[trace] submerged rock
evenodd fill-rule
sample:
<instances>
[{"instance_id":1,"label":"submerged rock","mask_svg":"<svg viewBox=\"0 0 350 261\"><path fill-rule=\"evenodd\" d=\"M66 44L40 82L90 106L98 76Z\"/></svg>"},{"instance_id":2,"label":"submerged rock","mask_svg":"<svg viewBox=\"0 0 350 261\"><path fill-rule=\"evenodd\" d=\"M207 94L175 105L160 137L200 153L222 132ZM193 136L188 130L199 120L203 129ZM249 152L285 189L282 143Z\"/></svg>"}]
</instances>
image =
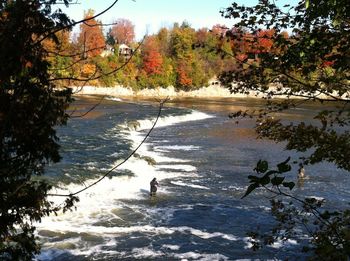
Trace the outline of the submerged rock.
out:
<instances>
[{"instance_id":1,"label":"submerged rock","mask_svg":"<svg viewBox=\"0 0 350 261\"><path fill-rule=\"evenodd\" d=\"M128 121L127 124L128 129L132 130L136 130L140 127L140 123L138 121L132 120L133 121Z\"/></svg>"},{"instance_id":2,"label":"submerged rock","mask_svg":"<svg viewBox=\"0 0 350 261\"><path fill-rule=\"evenodd\" d=\"M154 166L156 163L155 159L151 157L147 156L142 156L144 157L140 157L144 160L150 165Z\"/></svg>"},{"instance_id":3,"label":"submerged rock","mask_svg":"<svg viewBox=\"0 0 350 261\"><path fill-rule=\"evenodd\" d=\"M138 158L146 161L148 164L149 165L153 166L157 164L155 163L157 163L155 159L149 156L142 156L137 153L135 153L134 156L136 158Z\"/></svg>"}]
</instances>

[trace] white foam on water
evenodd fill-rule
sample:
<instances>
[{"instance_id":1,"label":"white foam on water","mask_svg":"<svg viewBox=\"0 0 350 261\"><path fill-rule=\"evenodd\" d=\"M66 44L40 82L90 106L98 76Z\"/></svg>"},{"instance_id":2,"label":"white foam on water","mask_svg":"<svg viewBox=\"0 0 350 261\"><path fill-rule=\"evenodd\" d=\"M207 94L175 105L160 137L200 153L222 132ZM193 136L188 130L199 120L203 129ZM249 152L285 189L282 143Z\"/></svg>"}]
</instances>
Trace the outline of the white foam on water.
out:
<instances>
[{"instance_id":1,"label":"white foam on water","mask_svg":"<svg viewBox=\"0 0 350 261\"><path fill-rule=\"evenodd\" d=\"M269 246L276 249L278 249L284 247L289 247L295 245L297 245L298 244L296 240L290 239L288 239L284 241L282 240L278 240L278 241L273 243L273 244Z\"/></svg>"},{"instance_id":2,"label":"white foam on water","mask_svg":"<svg viewBox=\"0 0 350 261\"><path fill-rule=\"evenodd\" d=\"M93 255L97 253L102 254L105 256L109 256L108 255L112 256L118 254L118 251L112 250L104 250L102 249L103 245L98 245L91 247L92 246L86 247L85 247L82 249L77 249L73 250L65 251L66 253L68 252L76 256L89 256ZM40 256L39 255L39 260L42 261L47 261L51 260L50 258L44 259L40 258Z\"/></svg>"},{"instance_id":3,"label":"white foam on water","mask_svg":"<svg viewBox=\"0 0 350 261\"><path fill-rule=\"evenodd\" d=\"M314 199L318 201L322 201L326 199L325 198L317 196L309 196L306 198L310 199Z\"/></svg>"},{"instance_id":4,"label":"white foam on water","mask_svg":"<svg viewBox=\"0 0 350 261\"><path fill-rule=\"evenodd\" d=\"M35 260L46 261L48 261L58 257L63 254L67 252L67 251L62 250L58 249L46 249L48 250L41 251L41 253L40 254L36 256Z\"/></svg>"},{"instance_id":5,"label":"white foam on water","mask_svg":"<svg viewBox=\"0 0 350 261\"><path fill-rule=\"evenodd\" d=\"M160 117L158 120L156 127L163 127L190 121L204 120L205 119L212 118L213 116L207 114L202 112L192 110L191 113L183 115L172 116L168 116ZM150 129L153 125L155 119L148 119L144 120L139 120L140 125L139 130L143 130Z\"/></svg>"},{"instance_id":6,"label":"white foam on water","mask_svg":"<svg viewBox=\"0 0 350 261\"><path fill-rule=\"evenodd\" d=\"M182 165L178 164L174 165L163 165L157 164L157 168L160 169L168 169L181 170L187 172L193 172L197 170L196 167L195 167L191 165Z\"/></svg>"},{"instance_id":7,"label":"white foam on water","mask_svg":"<svg viewBox=\"0 0 350 261\"><path fill-rule=\"evenodd\" d=\"M229 260L229 258L221 254L207 254L194 252L190 251L190 252L175 254L173 254L173 257L182 260L180 261L195 260L205 261L222 260Z\"/></svg>"},{"instance_id":8,"label":"white foam on water","mask_svg":"<svg viewBox=\"0 0 350 261\"><path fill-rule=\"evenodd\" d=\"M250 249L254 246L253 245L251 242L255 240L251 237L244 237L243 240L245 243L244 249Z\"/></svg>"},{"instance_id":9,"label":"white foam on water","mask_svg":"<svg viewBox=\"0 0 350 261\"><path fill-rule=\"evenodd\" d=\"M175 245L165 244L161 246L163 247L162 248L173 250L179 250L180 248L180 246L179 245Z\"/></svg>"},{"instance_id":10,"label":"white foam on water","mask_svg":"<svg viewBox=\"0 0 350 261\"><path fill-rule=\"evenodd\" d=\"M161 251L156 251L154 250L150 247L145 247L143 248L134 248L132 251L134 259L135 258L150 258L163 257L166 259L168 259L164 256L170 256L179 260L185 261L188 260L199 260L204 261L223 260L228 260L228 257L225 256L221 254L209 254L192 252L180 253L169 253L167 252L165 253Z\"/></svg>"},{"instance_id":11,"label":"white foam on water","mask_svg":"<svg viewBox=\"0 0 350 261\"><path fill-rule=\"evenodd\" d=\"M204 186L188 183L187 183L180 181L171 181L172 184L180 186L185 186L195 188L209 190L210 188Z\"/></svg>"},{"instance_id":12,"label":"white foam on water","mask_svg":"<svg viewBox=\"0 0 350 261\"><path fill-rule=\"evenodd\" d=\"M286 240L279 240L273 243L272 245L269 245L267 246L273 248L278 249L284 247L290 247L296 245L298 245L298 243L296 240L292 239L288 239ZM245 249L251 249L253 245L252 242L253 241L255 241L256 240L250 237L244 237L243 240L245 243Z\"/></svg>"},{"instance_id":13,"label":"white foam on water","mask_svg":"<svg viewBox=\"0 0 350 261\"><path fill-rule=\"evenodd\" d=\"M132 253L134 258L149 258L160 257L164 255L165 254L161 251L156 251L152 249L149 247L145 247L143 248L134 248L132 249Z\"/></svg>"},{"instance_id":14,"label":"white foam on water","mask_svg":"<svg viewBox=\"0 0 350 261\"><path fill-rule=\"evenodd\" d=\"M119 102L124 101L120 98L114 97L107 97L104 99L108 100L117 101Z\"/></svg>"},{"instance_id":15,"label":"white foam on water","mask_svg":"<svg viewBox=\"0 0 350 261\"><path fill-rule=\"evenodd\" d=\"M44 261L51 260L52 257L56 257L67 252L77 256L80 255L89 256L97 253L105 255L118 256L129 256L130 253L114 251L105 249L106 246L116 246L118 241L115 237L119 235L127 235L133 232L152 234L164 234L168 235L177 232L191 234L205 239L209 239L215 237L221 237L227 240L233 241L237 240L235 236L218 233L209 233L188 227L175 227L171 228L165 227L138 226L130 228L120 228L124 233L119 232L115 234L101 233L106 237L110 236L110 239L106 238L106 243L96 245L92 247L87 245L79 249L72 249L64 251L55 248L55 244L54 243L50 245L51 249L44 250L38 257L40 260ZM176 258L192 258L196 256L200 260L226 260L226 257L220 254L200 254L192 252L182 253L172 253L169 251L178 251L181 247L177 245L164 245L161 247L167 249L164 251L154 251L151 247L137 248L133 248L131 251L133 258L147 258L164 256L164 252L168 256L172 256ZM72 240L76 242L76 239Z\"/></svg>"},{"instance_id":16,"label":"white foam on water","mask_svg":"<svg viewBox=\"0 0 350 261\"><path fill-rule=\"evenodd\" d=\"M244 190L245 192L246 188L246 187L239 186L235 185L232 185L227 188L223 188L222 190L228 190L233 191L231 190L236 191L242 191Z\"/></svg>"},{"instance_id":17,"label":"white foam on water","mask_svg":"<svg viewBox=\"0 0 350 261\"><path fill-rule=\"evenodd\" d=\"M115 226L104 226L102 222L107 222L112 219L122 219L114 210L123 209L126 205L119 200L126 199L143 199L149 197L149 183L152 178L156 176L160 185L158 193L167 193L166 187L162 187L162 180L176 177L192 175L196 175L196 168L189 164L177 164L190 162L187 160L172 158L157 152L150 150L148 144L144 143L137 152L141 156L148 156L154 159L158 163L154 166L150 165L143 157L132 157L115 172L113 177L104 179L89 189L79 194L80 202L75 204L77 209L71 212L60 213L56 216L52 216L43 218L41 223L36 224L40 235L40 230L46 230L64 233L74 232L79 234L84 233L101 236L104 240L103 245L95 244L96 250L100 247L107 244L117 235L121 233L140 232L144 233L167 234L171 234L179 230L188 232L203 238L217 237L217 236L231 240L232 236L221 234L213 234L185 227L179 228L175 228L144 226L133 226L129 227ZM211 117L206 114L193 111L192 113L180 116L171 116L161 117L156 127L162 127L188 121L205 119ZM64 194L69 194L78 191L84 187L97 181L98 179L85 180L83 184L73 184L65 185L59 184L62 188L55 188L49 193ZM123 133L132 143L132 148L136 148L140 144L143 139L145 134L135 130L125 130L125 126ZM43 254L40 257L44 260L49 260L55 256L62 254L61 250L54 252L51 248L55 248L55 243L52 244L48 242L44 244ZM144 130L152 127L154 120L140 120L140 129ZM48 199L58 205L64 201L66 197L51 197ZM92 249L90 246L88 250L85 249L67 250L72 253L87 254ZM134 174L131 176L117 176L119 170L129 170ZM88 162L85 167L88 169L96 169L96 162ZM143 210L132 208L133 212L140 212L141 218L148 214ZM66 242L76 243L76 236L72 235ZM114 166L123 159L120 159L110 165ZM100 169L102 175L108 170L107 166L103 171ZM165 168L176 170L169 172ZM160 163L168 163L164 166ZM50 249L45 251L45 247Z\"/></svg>"},{"instance_id":18,"label":"white foam on water","mask_svg":"<svg viewBox=\"0 0 350 261\"><path fill-rule=\"evenodd\" d=\"M237 237L231 234L227 234L219 232L215 232L211 233L190 227L185 226L175 227L167 227L161 226L157 227L149 225L135 226L128 226L122 227L114 226L110 227L100 226L94 226L86 224L79 226L73 226L69 225L69 221L64 221L66 222L61 222L60 226L55 227L55 231L62 233L71 232L79 234L91 234L93 235L111 239L120 236L136 232L141 233L152 235L170 235L176 232L193 235L199 237L203 239L207 239L219 237L225 239L229 241L236 241L239 239ZM56 222L49 222L48 224L53 226Z\"/></svg>"},{"instance_id":19,"label":"white foam on water","mask_svg":"<svg viewBox=\"0 0 350 261\"><path fill-rule=\"evenodd\" d=\"M191 151L195 150L199 150L200 148L199 146L189 145L174 145L170 146L167 146L155 147L156 150L166 151L173 150Z\"/></svg>"},{"instance_id":20,"label":"white foam on water","mask_svg":"<svg viewBox=\"0 0 350 261\"><path fill-rule=\"evenodd\" d=\"M98 163L96 162L89 162L83 165L90 166L94 167L98 165Z\"/></svg>"},{"instance_id":21,"label":"white foam on water","mask_svg":"<svg viewBox=\"0 0 350 261\"><path fill-rule=\"evenodd\" d=\"M66 232L77 233L76 237L64 240L64 243L70 243L80 247L81 248L64 250L58 249L61 244L62 246L62 241L47 243L41 254L37 256L38 260L46 261L65 253L70 253L74 255L80 255L89 256L97 253L107 255L128 255L128 253L106 249L106 246L117 246L118 237L128 236L132 233L142 233L149 236L156 235L170 235L177 232L184 234L197 236L203 239L209 239L219 237L229 241L237 241L238 239L234 235L217 232L211 233L185 226L179 227L157 227L148 225L142 226L120 227L110 227L88 226L89 225L69 227L69 223L62 224L62 227L56 229L57 231L62 233ZM148 247L143 248L134 248L131 250L133 257L137 258L148 257L157 257L165 253L162 251L155 251ZM91 234L103 238L104 242L93 246L83 243L79 245L79 243L83 234ZM181 255L186 255L189 259L188 253L178 254L171 254L169 250L176 251L181 247L177 245L168 245L166 244L161 247L166 249L167 255L172 255L177 258ZM200 254L200 258L213 258L207 260L218 260L213 257L220 254Z\"/></svg>"}]
</instances>

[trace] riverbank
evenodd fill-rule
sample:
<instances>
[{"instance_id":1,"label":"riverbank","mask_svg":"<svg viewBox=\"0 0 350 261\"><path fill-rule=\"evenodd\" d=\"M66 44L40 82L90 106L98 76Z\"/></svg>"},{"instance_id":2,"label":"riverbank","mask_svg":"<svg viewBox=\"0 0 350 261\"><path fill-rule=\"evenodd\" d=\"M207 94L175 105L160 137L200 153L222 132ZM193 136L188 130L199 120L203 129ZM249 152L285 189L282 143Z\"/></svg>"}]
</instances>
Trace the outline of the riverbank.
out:
<instances>
[{"instance_id":1,"label":"riverbank","mask_svg":"<svg viewBox=\"0 0 350 261\"><path fill-rule=\"evenodd\" d=\"M77 87L73 87L73 93L76 95L107 95L117 97L123 97L146 98L163 98L167 97L174 98L257 98L257 97L261 98L262 96L256 93L252 93L248 95L242 94L231 94L229 90L219 85L210 85L210 86L187 92L185 91L177 91L172 86L165 88L145 89L137 91L133 90L130 88L120 86L112 87L99 87L91 86Z\"/></svg>"},{"instance_id":2,"label":"riverbank","mask_svg":"<svg viewBox=\"0 0 350 261\"><path fill-rule=\"evenodd\" d=\"M203 87L199 89L190 91L184 91L182 90L178 91L172 86L165 88L160 87L152 89L133 90L132 88L120 86L110 87L98 87L94 86L72 87L74 95L106 95L118 98L135 99L163 99L167 97L172 99L191 98L211 99L220 98L255 98L261 99L267 95L256 91L252 91L248 94L236 93L232 93L226 88L218 84L212 84L207 87ZM302 93L290 96L282 95L274 95L273 98L280 99L304 99L307 97ZM340 97L335 93L331 96L316 92L313 96L322 99L329 99L333 97L337 97L344 99L349 99L344 95ZM275 87L271 87L270 91L274 91Z\"/></svg>"}]
</instances>

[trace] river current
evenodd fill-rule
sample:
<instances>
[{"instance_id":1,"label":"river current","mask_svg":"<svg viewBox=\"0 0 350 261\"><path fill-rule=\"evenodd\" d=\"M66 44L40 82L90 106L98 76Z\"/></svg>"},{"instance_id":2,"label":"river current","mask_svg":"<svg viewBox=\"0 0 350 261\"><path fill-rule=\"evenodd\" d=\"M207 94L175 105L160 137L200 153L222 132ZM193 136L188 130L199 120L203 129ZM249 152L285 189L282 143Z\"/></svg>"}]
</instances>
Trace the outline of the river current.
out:
<instances>
[{"instance_id":1,"label":"river current","mask_svg":"<svg viewBox=\"0 0 350 261\"><path fill-rule=\"evenodd\" d=\"M240 109L260 108L263 104L255 100L234 99L206 100L188 99L167 103L156 126L150 136L133 157L99 183L79 195L80 202L76 204L76 210L45 218L37 225L38 235L42 244L42 253L35 258L42 261L97 260L282 260L303 260L304 256L301 252L302 241L292 240L277 243L256 252L251 250L247 231L266 231L273 226L274 221L270 213L270 203L264 192L259 190L247 198L241 199L248 184L247 176L252 174L258 159L268 160L273 166L291 156L295 161L299 155L292 151L283 151L283 145L264 140L257 140L253 131L254 121L245 118L237 124L226 115L230 112ZM94 110L85 117L71 119L67 125L58 129L61 147L62 161L47 168L47 177L56 186L52 193L72 193L92 183L114 166L126 158L140 143L152 125L158 112L158 104L149 102L123 101L112 97L105 100ZM349 184L349 174L327 163L306 167L308 179L293 190L300 196L310 196L325 197L329 206L347 207L350 200ZM305 106L297 110L286 112L282 117L287 121L311 121L315 106ZM79 97L72 107L73 114L82 113L98 102L99 97ZM149 197L149 183L156 176L160 186L155 197ZM296 182L298 165L294 164L287 178ZM59 205L63 199L51 197Z\"/></svg>"}]
</instances>

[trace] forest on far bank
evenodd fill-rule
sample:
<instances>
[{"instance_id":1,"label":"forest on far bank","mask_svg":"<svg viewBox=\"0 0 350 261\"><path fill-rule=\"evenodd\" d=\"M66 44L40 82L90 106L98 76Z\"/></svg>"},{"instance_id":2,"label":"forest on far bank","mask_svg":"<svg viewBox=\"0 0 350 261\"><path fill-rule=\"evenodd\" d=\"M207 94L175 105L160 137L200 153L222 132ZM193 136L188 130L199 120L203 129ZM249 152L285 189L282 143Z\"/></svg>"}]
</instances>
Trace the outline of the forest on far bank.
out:
<instances>
[{"instance_id":1,"label":"forest on far bank","mask_svg":"<svg viewBox=\"0 0 350 261\"><path fill-rule=\"evenodd\" d=\"M161 28L156 34L146 35L140 43L135 41L134 25L128 19L118 19L109 28L108 32L104 35L104 26L100 21L93 19L94 11L89 9L84 15L84 19L90 19L81 25L76 37L72 37L71 32L66 30L56 33L57 41L51 40L45 40L43 44L47 52L47 58L51 64L51 70L52 78L60 80L62 85L69 86L75 85L114 86L119 85L132 88L136 90L147 88L174 86L178 90L190 91L208 85L209 81L225 71L234 71L246 61L253 63L259 63L259 54L279 50L272 50L273 43L271 39L273 35L273 30L262 30L254 36L236 28L231 29L218 24L209 29L203 28L196 30L186 22L179 24L175 23L172 28ZM288 37L288 33L284 33L283 37ZM259 39L255 42L255 38Z\"/></svg>"}]
</instances>

